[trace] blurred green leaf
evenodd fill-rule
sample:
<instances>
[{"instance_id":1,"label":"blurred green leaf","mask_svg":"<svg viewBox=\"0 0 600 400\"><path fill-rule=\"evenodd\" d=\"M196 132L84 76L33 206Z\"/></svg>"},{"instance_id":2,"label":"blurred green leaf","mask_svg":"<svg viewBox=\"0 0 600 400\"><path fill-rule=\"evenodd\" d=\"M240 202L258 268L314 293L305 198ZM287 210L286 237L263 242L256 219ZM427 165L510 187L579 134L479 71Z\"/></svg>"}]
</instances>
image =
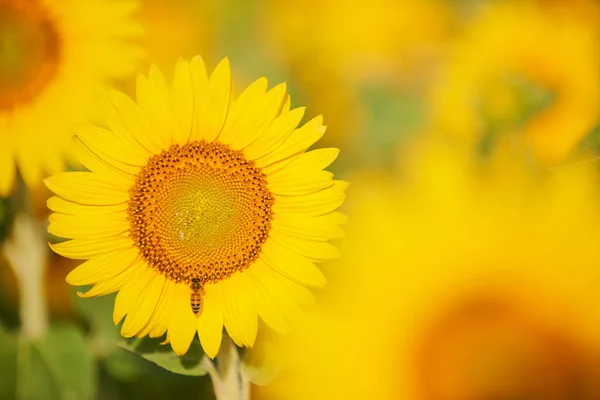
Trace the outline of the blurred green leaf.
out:
<instances>
[{"instance_id":1,"label":"blurred green leaf","mask_svg":"<svg viewBox=\"0 0 600 400\"><path fill-rule=\"evenodd\" d=\"M82 333L76 327L65 325L52 327L44 339L37 341L22 341L19 345L19 352L17 394L19 399L24 400L72 400L79 400L92 399L94 395L95 371L93 358Z\"/></svg>"},{"instance_id":2,"label":"blurred green leaf","mask_svg":"<svg viewBox=\"0 0 600 400\"><path fill-rule=\"evenodd\" d=\"M113 323L112 316L113 311L115 294L100 297L84 299L77 296L76 291L86 291L80 287L73 290L73 296L72 301L75 308L80 315L87 320L90 325L91 330L90 335L90 340L93 352L96 356L103 357L108 355L116 349L121 337L119 330Z\"/></svg>"},{"instance_id":3,"label":"blurred green leaf","mask_svg":"<svg viewBox=\"0 0 600 400\"><path fill-rule=\"evenodd\" d=\"M360 95L368 110L368 127L364 130L359 143L367 162L372 165L382 165L388 167L395 163L397 146L404 140L417 133L424 121L424 105L419 98L409 93L401 93L379 85L366 85L361 88Z\"/></svg>"},{"instance_id":4,"label":"blurred green leaf","mask_svg":"<svg viewBox=\"0 0 600 400\"><path fill-rule=\"evenodd\" d=\"M0 326L0 395L0 399L6 399L15 398L17 373L17 363L18 345L16 336L12 335Z\"/></svg>"},{"instance_id":5,"label":"blurred green leaf","mask_svg":"<svg viewBox=\"0 0 600 400\"><path fill-rule=\"evenodd\" d=\"M574 152L576 155L583 154L588 154L586 155L595 154L600 154L600 121L580 142Z\"/></svg>"},{"instance_id":6,"label":"blurred green leaf","mask_svg":"<svg viewBox=\"0 0 600 400\"><path fill-rule=\"evenodd\" d=\"M143 338L120 343L120 347L138 355L162 368L177 374L192 376L200 376L205 375L207 371L202 361L205 356L199 341L193 341L189 350L184 356L178 357L172 350L170 346L160 344L162 340L158 339Z\"/></svg>"},{"instance_id":7,"label":"blurred green leaf","mask_svg":"<svg viewBox=\"0 0 600 400\"><path fill-rule=\"evenodd\" d=\"M144 372L144 367L146 363L143 359L131 352L123 349L117 348L117 350L108 355L103 361L103 364L107 372L113 377L120 381L133 382L140 378Z\"/></svg>"},{"instance_id":8,"label":"blurred green leaf","mask_svg":"<svg viewBox=\"0 0 600 400\"><path fill-rule=\"evenodd\" d=\"M8 236L10 232L14 215L13 199L9 197L10 198L0 198L0 243L2 243Z\"/></svg>"}]
</instances>

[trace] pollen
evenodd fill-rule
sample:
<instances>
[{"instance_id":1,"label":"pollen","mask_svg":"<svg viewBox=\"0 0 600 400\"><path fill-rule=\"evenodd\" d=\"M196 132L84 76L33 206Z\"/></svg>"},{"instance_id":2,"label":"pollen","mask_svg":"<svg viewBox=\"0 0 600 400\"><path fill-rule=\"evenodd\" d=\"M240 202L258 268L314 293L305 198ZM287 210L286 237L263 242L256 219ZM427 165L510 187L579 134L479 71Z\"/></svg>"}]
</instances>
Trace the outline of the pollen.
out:
<instances>
[{"instance_id":1,"label":"pollen","mask_svg":"<svg viewBox=\"0 0 600 400\"><path fill-rule=\"evenodd\" d=\"M153 156L137 175L135 184L131 187L128 211L131 237L150 266L174 281L189 284L195 279L200 279L200 285L225 279L235 272L247 268L258 256L270 230L274 198L267 188L266 176L253 162L245 159L241 151L235 151L223 144L201 141L182 145L174 145L160 154Z\"/></svg>"},{"instance_id":2,"label":"pollen","mask_svg":"<svg viewBox=\"0 0 600 400\"><path fill-rule=\"evenodd\" d=\"M54 22L47 11L39 1L0 0L0 110L13 108L33 100L43 92L57 72L59 63L61 46L59 35Z\"/></svg>"}]
</instances>

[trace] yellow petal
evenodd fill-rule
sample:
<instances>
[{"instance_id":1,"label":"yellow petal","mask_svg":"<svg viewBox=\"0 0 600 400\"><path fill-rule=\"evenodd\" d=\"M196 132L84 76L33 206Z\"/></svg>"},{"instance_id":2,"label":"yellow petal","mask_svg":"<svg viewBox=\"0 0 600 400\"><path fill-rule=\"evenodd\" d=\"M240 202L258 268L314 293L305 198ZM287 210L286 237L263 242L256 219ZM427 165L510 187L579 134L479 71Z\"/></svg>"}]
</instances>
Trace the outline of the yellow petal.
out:
<instances>
[{"instance_id":1,"label":"yellow petal","mask_svg":"<svg viewBox=\"0 0 600 400\"><path fill-rule=\"evenodd\" d=\"M121 139L136 147L140 147L146 150L150 154L155 154L158 146L150 139L152 136L152 128L145 113L138 106L133 100L123 93L115 90L111 90L110 95L111 100L127 132L122 130L114 131ZM134 140L131 141L131 136Z\"/></svg>"},{"instance_id":2,"label":"yellow petal","mask_svg":"<svg viewBox=\"0 0 600 400\"><path fill-rule=\"evenodd\" d=\"M95 285L85 293L78 292L78 296L84 298L96 297L106 295L117 291L125 285L129 280L134 279L148 267L144 260L137 258L129 267L117 275L109 279L100 282Z\"/></svg>"},{"instance_id":3,"label":"yellow petal","mask_svg":"<svg viewBox=\"0 0 600 400\"><path fill-rule=\"evenodd\" d=\"M211 142L216 139L223 127L229 111L232 90L231 75L229 60L225 57L216 67L209 80L206 94L203 99L202 103L198 103L198 133L199 139Z\"/></svg>"},{"instance_id":4,"label":"yellow petal","mask_svg":"<svg viewBox=\"0 0 600 400\"><path fill-rule=\"evenodd\" d=\"M124 337L130 337L138 335L150 321L150 319L155 311L162 291L165 285L165 279L164 275L149 269L151 273L149 281L139 293L130 293L131 298L130 303L136 306L129 310L123 324L121 332ZM140 282L147 278L140 276ZM117 296L126 288L125 286ZM115 306L116 309L116 301Z\"/></svg>"},{"instance_id":5,"label":"yellow petal","mask_svg":"<svg viewBox=\"0 0 600 400\"><path fill-rule=\"evenodd\" d=\"M244 153L248 160L254 160L272 152L282 145L288 139L303 117L305 112L306 108L303 107L295 109L276 118L266 131L256 140L243 149Z\"/></svg>"},{"instance_id":6,"label":"yellow petal","mask_svg":"<svg viewBox=\"0 0 600 400\"><path fill-rule=\"evenodd\" d=\"M171 280L167 279L166 281L155 311L152 316L147 326L139 334L139 336L143 336L148 335L153 338L161 337L167 330L170 324L172 315L172 309L171 304L174 291L176 284Z\"/></svg>"},{"instance_id":7,"label":"yellow petal","mask_svg":"<svg viewBox=\"0 0 600 400\"><path fill-rule=\"evenodd\" d=\"M71 215L78 215L83 216L87 215L91 216L96 215L102 215L125 211L128 207L128 203L123 203L112 205L86 205L69 201L57 196L54 196L47 200L47 205L49 209L55 212Z\"/></svg>"},{"instance_id":8,"label":"yellow petal","mask_svg":"<svg viewBox=\"0 0 600 400\"><path fill-rule=\"evenodd\" d=\"M236 141L240 135L244 136L249 142L257 137L256 130L253 126L260 125L263 119L257 108L258 103L260 103L260 99L264 98L268 85L267 79L263 77L255 81L246 88L234 102L224 127L219 137L219 142L230 145Z\"/></svg>"},{"instance_id":9,"label":"yellow petal","mask_svg":"<svg viewBox=\"0 0 600 400\"><path fill-rule=\"evenodd\" d=\"M154 276L150 267L140 271L139 275L134 279L127 281L119 291L115 299L113 311L113 322L116 326L126 315L135 311L142 299L141 294ZM134 335L129 335L127 337L131 337ZM122 335L125 336L122 331Z\"/></svg>"},{"instance_id":10,"label":"yellow petal","mask_svg":"<svg viewBox=\"0 0 600 400\"><path fill-rule=\"evenodd\" d=\"M133 175L118 168L117 163L112 164L105 159L97 155L88 148L78 137L73 137L73 147L74 153L81 164L83 164L87 169L104 177L107 181L115 182L120 186L130 184L128 185L133 185Z\"/></svg>"},{"instance_id":11,"label":"yellow petal","mask_svg":"<svg viewBox=\"0 0 600 400\"><path fill-rule=\"evenodd\" d=\"M221 345L223 325L223 311L224 305L221 285L218 283L216 284L210 284L205 287L205 294L202 299L203 303L201 313L198 318L198 323L197 328L200 341L206 355L213 359L217 355Z\"/></svg>"},{"instance_id":12,"label":"yellow petal","mask_svg":"<svg viewBox=\"0 0 600 400\"><path fill-rule=\"evenodd\" d=\"M281 110L281 114L283 114L289 112L291 105L291 96L290 98L289 94L286 94L283 105Z\"/></svg>"},{"instance_id":13,"label":"yellow petal","mask_svg":"<svg viewBox=\"0 0 600 400\"><path fill-rule=\"evenodd\" d=\"M171 111L173 118L173 142L179 144L183 144L187 143L191 135L193 119L194 103L194 96L193 92L191 72L189 63L179 59L175 68L173 83L171 93Z\"/></svg>"},{"instance_id":14,"label":"yellow petal","mask_svg":"<svg viewBox=\"0 0 600 400\"><path fill-rule=\"evenodd\" d=\"M86 240L82 239L70 240L55 244L50 244L51 249L58 254L71 259L88 259L119 250L129 249L133 247L131 239L125 236L117 236L98 241L100 240Z\"/></svg>"},{"instance_id":15,"label":"yellow petal","mask_svg":"<svg viewBox=\"0 0 600 400\"><path fill-rule=\"evenodd\" d=\"M340 238L344 236L344 230L339 226L346 222L347 218L342 214L338 212L334 212L319 216L308 216L301 214L280 214L274 215L271 225L271 229L285 234L291 236L319 241L326 241L332 239Z\"/></svg>"},{"instance_id":16,"label":"yellow petal","mask_svg":"<svg viewBox=\"0 0 600 400\"><path fill-rule=\"evenodd\" d=\"M169 89L163 75L156 65L152 64L149 70L148 79L142 75L138 75L137 86L137 101L138 105L148 120L152 128L142 140L144 140L144 146L154 154L167 149L171 143L171 133L170 129L171 119L168 104L170 96Z\"/></svg>"},{"instance_id":17,"label":"yellow petal","mask_svg":"<svg viewBox=\"0 0 600 400\"><path fill-rule=\"evenodd\" d=\"M129 222L125 211L112 214L93 216L77 216L54 213L49 217L50 223L48 227L48 232L58 237L73 239L103 239L122 234L130 230Z\"/></svg>"},{"instance_id":18,"label":"yellow petal","mask_svg":"<svg viewBox=\"0 0 600 400\"><path fill-rule=\"evenodd\" d=\"M66 278L67 283L74 286L92 285L102 281L107 281L118 275L129 267L139 254L138 248L127 248L114 251L91 259L83 263L70 272Z\"/></svg>"},{"instance_id":19,"label":"yellow petal","mask_svg":"<svg viewBox=\"0 0 600 400\"><path fill-rule=\"evenodd\" d=\"M303 287L269 267L264 261L259 258L248 268L248 272L252 281L258 283L265 293L272 299L271 304L276 311L275 312L286 318L286 322L292 319L298 318L301 313L295 294L298 287ZM273 318L269 319L273 324ZM282 329L288 326L281 326ZM265 322L269 323L266 319ZM272 326L275 330L276 327ZM277 326L277 322L274 323Z\"/></svg>"},{"instance_id":20,"label":"yellow petal","mask_svg":"<svg viewBox=\"0 0 600 400\"><path fill-rule=\"evenodd\" d=\"M259 138L272 123L275 118L279 115L283 99L286 93L286 84L283 83L276 86L263 95L257 95L249 92L245 97L238 99L237 106L239 110L239 115L235 122L230 127L232 139L229 145L235 150L241 150Z\"/></svg>"},{"instance_id":21,"label":"yellow petal","mask_svg":"<svg viewBox=\"0 0 600 400\"><path fill-rule=\"evenodd\" d=\"M168 330L172 348L178 356L182 356L188 351L197 329L196 324L196 318L191 309L190 302L191 289L183 284L177 284L174 291L173 306L172 312L173 316Z\"/></svg>"},{"instance_id":22,"label":"yellow petal","mask_svg":"<svg viewBox=\"0 0 600 400\"><path fill-rule=\"evenodd\" d=\"M81 204L94 205L113 205L123 203L129 201L129 188L125 186L119 186L112 182L107 181L97 174L90 172L77 171L75 172L66 172L57 174L44 180L47 187L57 195L67 200Z\"/></svg>"},{"instance_id":23,"label":"yellow petal","mask_svg":"<svg viewBox=\"0 0 600 400\"><path fill-rule=\"evenodd\" d=\"M194 117L190 141L198 141L202 139L200 135L199 128L200 127L199 118L200 106L204 104L208 89L208 79L206 67L201 57L196 55L191 61L190 66L194 98Z\"/></svg>"},{"instance_id":24,"label":"yellow petal","mask_svg":"<svg viewBox=\"0 0 600 400\"><path fill-rule=\"evenodd\" d=\"M276 241L280 245L295 253L299 254L310 259L319 261L335 259L339 257L340 253L336 247L330 243L322 241L314 241L286 235L279 232L271 230L269 233L269 237Z\"/></svg>"},{"instance_id":25,"label":"yellow petal","mask_svg":"<svg viewBox=\"0 0 600 400\"><path fill-rule=\"evenodd\" d=\"M307 258L287 249L272 239L270 238L262 245L260 257L268 266L285 276L303 285L314 287L324 287L326 284L326 280L322 272L312 261Z\"/></svg>"},{"instance_id":26,"label":"yellow petal","mask_svg":"<svg viewBox=\"0 0 600 400\"><path fill-rule=\"evenodd\" d=\"M263 168L279 162L284 162L289 158L304 152L322 137L326 129L322 124L322 117L318 116L309 121L300 128L295 130L286 141L276 150L255 161L258 167Z\"/></svg>"},{"instance_id":27,"label":"yellow petal","mask_svg":"<svg viewBox=\"0 0 600 400\"><path fill-rule=\"evenodd\" d=\"M10 143L6 143L7 140L4 138L2 139L3 143L0 147L0 197L5 197L9 195L13 188L14 183L16 175L15 160L12 154L12 151Z\"/></svg>"},{"instance_id":28,"label":"yellow petal","mask_svg":"<svg viewBox=\"0 0 600 400\"><path fill-rule=\"evenodd\" d=\"M256 276L256 270L253 266L243 273L249 274L248 275L250 282L249 288L256 302L257 313L263 321L275 331L281 334L286 334L288 331L288 325L284 317L285 314L281 312L281 306L277 305L275 298L270 291L270 287L264 283L261 279Z\"/></svg>"},{"instance_id":29,"label":"yellow petal","mask_svg":"<svg viewBox=\"0 0 600 400\"><path fill-rule=\"evenodd\" d=\"M282 168L277 169L273 168L268 170L269 180L277 180L280 176L293 175L322 170L329 166L339 156L339 149L335 148L323 148L304 153L302 154L292 160Z\"/></svg>"},{"instance_id":30,"label":"yellow petal","mask_svg":"<svg viewBox=\"0 0 600 400\"><path fill-rule=\"evenodd\" d=\"M132 146L109 130L93 126L82 126L76 128L77 138L91 151L109 164L124 172L134 175L139 171L139 167L146 164L149 155L146 151L141 151L139 146Z\"/></svg>"},{"instance_id":31,"label":"yellow petal","mask_svg":"<svg viewBox=\"0 0 600 400\"><path fill-rule=\"evenodd\" d=\"M21 149L17 149L15 157L19 172L23 179L27 187L37 187L42 177L42 172L39 166L39 158L42 156L37 152L31 151L31 149L25 148Z\"/></svg>"},{"instance_id":32,"label":"yellow petal","mask_svg":"<svg viewBox=\"0 0 600 400\"><path fill-rule=\"evenodd\" d=\"M283 196L301 196L311 194L332 186L334 183L333 178L333 174L327 171L320 171L312 172L304 171L303 173L285 174L280 174L275 177L269 176L268 188L271 193Z\"/></svg>"},{"instance_id":33,"label":"yellow petal","mask_svg":"<svg viewBox=\"0 0 600 400\"><path fill-rule=\"evenodd\" d=\"M334 185L320 191L311 194L300 196L277 196L275 203L273 206L273 212L276 214L292 213L314 215L314 216L326 214L338 208L343 202L345 198L345 191L348 186L347 182L341 181L334 181Z\"/></svg>"},{"instance_id":34,"label":"yellow petal","mask_svg":"<svg viewBox=\"0 0 600 400\"><path fill-rule=\"evenodd\" d=\"M258 326L258 319L255 302L251 292L248 287L252 284L244 272L236 272L229 278L220 283L223 285L224 307L224 324L232 340L239 346L252 347L256 339Z\"/></svg>"}]
</instances>

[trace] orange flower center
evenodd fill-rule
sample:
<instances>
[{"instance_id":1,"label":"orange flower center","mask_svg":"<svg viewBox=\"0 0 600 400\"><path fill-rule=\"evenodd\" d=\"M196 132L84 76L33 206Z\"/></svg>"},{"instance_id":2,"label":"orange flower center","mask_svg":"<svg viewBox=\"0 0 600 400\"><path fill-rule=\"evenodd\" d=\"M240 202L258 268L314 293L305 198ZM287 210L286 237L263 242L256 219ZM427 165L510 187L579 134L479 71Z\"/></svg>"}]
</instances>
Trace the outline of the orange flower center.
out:
<instances>
[{"instance_id":1,"label":"orange flower center","mask_svg":"<svg viewBox=\"0 0 600 400\"><path fill-rule=\"evenodd\" d=\"M227 145L202 141L190 143L183 146L173 145L170 149L152 157L139 173L131 190L128 210L131 236L147 263L174 281L190 284L193 278L199 278L202 286L208 282L217 282L247 267L258 257L262 245L266 239L270 228L274 198L267 188L266 176L252 162L245 159L241 151L233 151Z\"/></svg>"},{"instance_id":2,"label":"orange flower center","mask_svg":"<svg viewBox=\"0 0 600 400\"><path fill-rule=\"evenodd\" d=\"M60 53L60 42L58 33L46 10L36 1L0 0L0 111L9 110L35 99L45 88L57 72Z\"/></svg>"}]
</instances>

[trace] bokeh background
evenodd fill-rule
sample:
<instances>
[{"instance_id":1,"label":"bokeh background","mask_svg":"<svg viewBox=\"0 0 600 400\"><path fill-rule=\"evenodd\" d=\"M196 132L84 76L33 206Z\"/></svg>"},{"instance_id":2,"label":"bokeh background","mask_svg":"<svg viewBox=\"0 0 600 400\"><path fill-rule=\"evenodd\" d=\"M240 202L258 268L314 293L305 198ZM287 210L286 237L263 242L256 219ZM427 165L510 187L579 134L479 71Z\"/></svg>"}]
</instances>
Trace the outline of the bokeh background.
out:
<instances>
[{"instance_id":1,"label":"bokeh background","mask_svg":"<svg viewBox=\"0 0 600 400\"><path fill-rule=\"evenodd\" d=\"M307 119L323 113L328 130L319 147L340 147L341 155L331 168L335 175L352 183L344 210L349 216L347 238L340 241L343 258L324 266L330 285L290 338L274 338L265 331L254 354L245 354L249 372L257 383L252 396L259 399L398 398L420 400L581 400L600 398L600 199L597 161L600 154L600 2L593 0L327 0L296 2L273 0L141 0L134 16L146 31L138 43L147 51L137 70L146 73L153 62L169 77L177 59L201 54L211 68L226 55L231 60L236 92L260 76L267 76L271 85L286 81L295 106L308 105ZM213 398L209 377L177 375L117 346L121 339L112 324L112 297L80 300L63 280L76 263L48 252L45 292L53 333L66 348L60 359L48 359L42 347L24 357L19 341L19 286L8 261L0 256L0 399L80 399ZM0 237L8 239L20 197L16 193L0 202ZM50 194L41 186L30 190L31 207L40 222L47 218L46 200ZM113 83L128 94L135 95L135 76ZM68 371L87 386L82 391L68 392L72 384L61 371ZM40 389L22 392L23 384ZM34 372L22 375L19 367Z\"/></svg>"}]
</instances>

